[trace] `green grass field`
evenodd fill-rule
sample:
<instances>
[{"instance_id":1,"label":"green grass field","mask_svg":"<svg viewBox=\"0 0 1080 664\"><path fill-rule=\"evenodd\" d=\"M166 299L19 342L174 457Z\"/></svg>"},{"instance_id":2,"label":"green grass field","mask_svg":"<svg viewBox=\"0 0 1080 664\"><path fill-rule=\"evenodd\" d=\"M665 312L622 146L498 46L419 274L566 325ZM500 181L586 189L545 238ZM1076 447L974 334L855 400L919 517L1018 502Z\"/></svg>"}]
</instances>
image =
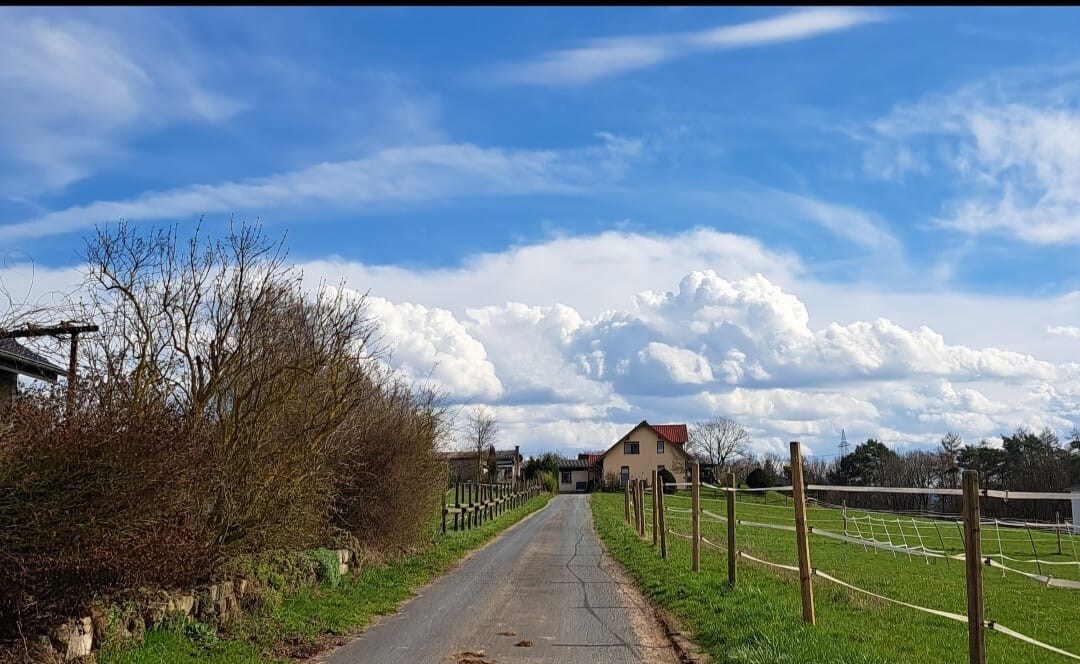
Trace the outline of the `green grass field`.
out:
<instances>
[{"instance_id":1,"label":"green grass field","mask_svg":"<svg viewBox=\"0 0 1080 664\"><path fill-rule=\"evenodd\" d=\"M624 565L653 599L673 612L691 629L702 648L718 662L788 663L817 662L967 662L967 626L960 623L875 599L814 577L816 627L802 624L797 575L739 559L737 587L728 588L726 552L702 546L702 572L690 573L690 541L669 535L669 558L664 562L649 542L639 541L624 520L622 494L593 494L592 501L597 531L615 558ZM894 599L963 615L966 611L966 582L962 560L924 559L810 535L811 566L851 584ZM1080 590L1049 588L1022 576L984 567L985 616L1020 633L1080 655ZM920 535L926 547L961 553L960 532L941 526L896 523L887 515L873 514L887 522L873 522L875 539L917 546ZM788 565L797 565L794 532L739 525L736 548L759 558ZM985 636L989 662L1064 662L1070 659L991 631ZM735 506L738 520L793 526L795 510L776 495L765 505L761 496L741 494ZM667 497L667 528L688 535L691 529L688 493ZM1054 533L1033 534L1040 561L1075 561L1070 536L1063 536L1063 553L1059 557ZM1003 554L1024 560L1034 557L1026 530L1000 529ZM838 533L844 532L841 511L815 507L808 512L809 525ZM727 526L704 516L702 537L724 547ZM726 499L721 492L704 491L701 509L726 516ZM998 554L998 532L983 526L983 555ZM1056 577L1080 580L1080 569L1073 565L1052 566ZM1036 572L1036 564L1005 561L1010 567ZM865 519L866 513L849 510L849 515ZM866 537L867 521L859 524ZM852 535L857 519L848 523Z\"/></svg>"},{"instance_id":2,"label":"green grass field","mask_svg":"<svg viewBox=\"0 0 1080 664\"><path fill-rule=\"evenodd\" d=\"M149 631L142 645L102 653L98 660L104 664L174 664L200 662L215 664L251 664L257 662L284 662L295 656L313 655L320 644L370 623L375 616L393 613L400 602L409 598L415 589L431 581L468 553L483 545L505 529L546 505L552 495L542 493L519 508L511 510L477 528L434 536L431 545L422 551L384 566L364 568L359 575L343 578L336 588L324 587L306 588L259 615L249 616L217 638L211 630L186 628L169 631Z\"/></svg>"}]
</instances>

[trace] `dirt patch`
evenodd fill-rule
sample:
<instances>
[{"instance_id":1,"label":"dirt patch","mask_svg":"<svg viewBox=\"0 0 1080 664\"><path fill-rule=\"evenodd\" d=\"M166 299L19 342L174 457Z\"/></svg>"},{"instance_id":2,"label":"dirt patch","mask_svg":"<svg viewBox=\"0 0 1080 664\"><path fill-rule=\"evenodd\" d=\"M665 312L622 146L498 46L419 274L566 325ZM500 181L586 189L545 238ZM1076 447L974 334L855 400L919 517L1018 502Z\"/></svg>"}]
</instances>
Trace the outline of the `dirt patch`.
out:
<instances>
[{"instance_id":1,"label":"dirt patch","mask_svg":"<svg viewBox=\"0 0 1080 664\"><path fill-rule=\"evenodd\" d=\"M636 607L630 613L631 623L645 651L645 661L667 664L708 664L709 658L698 650L686 637L682 629L671 615L651 603L644 595L630 576L608 553L603 541L598 537L602 552L601 567L606 570L617 584L627 606Z\"/></svg>"},{"instance_id":2,"label":"dirt patch","mask_svg":"<svg viewBox=\"0 0 1080 664\"><path fill-rule=\"evenodd\" d=\"M508 636L510 637L517 636L516 632L510 631L504 631L497 634L500 636Z\"/></svg>"},{"instance_id":3,"label":"dirt patch","mask_svg":"<svg viewBox=\"0 0 1080 664\"><path fill-rule=\"evenodd\" d=\"M523 640L519 642L515 644L514 643L515 647L533 647L533 642L528 640Z\"/></svg>"}]
</instances>

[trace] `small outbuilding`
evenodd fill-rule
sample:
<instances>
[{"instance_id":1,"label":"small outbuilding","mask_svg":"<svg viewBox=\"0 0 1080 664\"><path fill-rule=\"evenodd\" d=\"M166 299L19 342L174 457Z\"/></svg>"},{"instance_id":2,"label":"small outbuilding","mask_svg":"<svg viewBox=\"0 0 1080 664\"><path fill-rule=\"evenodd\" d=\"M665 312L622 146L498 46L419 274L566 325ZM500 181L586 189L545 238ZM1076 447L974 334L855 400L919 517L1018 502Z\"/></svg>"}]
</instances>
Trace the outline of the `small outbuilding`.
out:
<instances>
[{"instance_id":1,"label":"small outbuilding","mask_svg":"<svg viewBox=\"0 0 1080 664\"><path fill-rule=\"evenodd\" d=\"M18 378L20 375L56 384L59 377L68 375L65 370L51 363L47 359L11 338L0 338L0 412L6 409L18 394Z\"/></svg>"},{"instance_id":2,"label":"small outbuilding","mask_svg":"<svg viewBox=\"0 0 1080 664\"><path fill-rule=\"evenodd\" d=\"M582 493L591 491L595 482L596 474L595 466L591 465L587 458L580 458L576 459L566 459L559 461L558 467L559 471L559 493Z\"/></svg>"}]
</instances>

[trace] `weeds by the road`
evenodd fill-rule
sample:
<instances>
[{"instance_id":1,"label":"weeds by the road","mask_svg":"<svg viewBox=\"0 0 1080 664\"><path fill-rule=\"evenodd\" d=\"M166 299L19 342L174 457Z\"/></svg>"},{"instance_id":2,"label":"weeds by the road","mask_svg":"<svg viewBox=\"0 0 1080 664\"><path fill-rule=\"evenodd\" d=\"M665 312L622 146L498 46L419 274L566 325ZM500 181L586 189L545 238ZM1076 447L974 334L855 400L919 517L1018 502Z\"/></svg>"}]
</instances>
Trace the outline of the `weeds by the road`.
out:
<instances>
[{"instance_id":1,"label":"weeds by the road","mask_svg":"<svg viewBox=\"0 0 1080 664\"><path fill-rule=\"evenodd\" d=\"M217 639L201 637L201 630L180 629L149 632L141 645L117 652L102 652L101 664L172 664L196 661L218 664L245 664L268 661L285 661L294 657L306 657L334 644L350 632L369 623L376 616L392 613L400 602L410 597L414 589L424 585L443 573L454 563L527 515L543 507L552 496L544 493L524 505L471 530L438 535L423 551L383 566L364 568L359 575L341 578L336 587L326 585L304 589L258 615L248 617Z\"/></svg>"},{"instance_id":2,"label":"weeds by the road","mask_svg":"<svg viewBox=\"0 0 1080 664\"><path fill-rule=\"evenodd\" d=\"M592 500L595 528L613 557L626 568L652 600L669 610L693 632L694 639L714 661L748 664L967 662L967 629L962 624L858 596L823 581L814 585L817 626L802 623L798 582L794 574L769 570L739 561L737 587L728 586L726 553L703 547L700 574L690 572L690 543L677 537L668 537L669 557L665 562L650 542L640 541L624 522L622 494L593 494ZM914 560L829 540L813 540L810 560L818 568L846 576L845 580L909 602L964 613L964 567ZM1049 589L1027 579L986 574L987 616L1061 647L1075 649L1078 633L1068 627L1079 613L1071 590ZM739 528L740 549L769 560L794 565L794 538L791 533L775 530ZM996 634L987 634L987 650L991 661L1058 662L1066 659ZM726 524L702 522L703 535L722 546ZM765 521L752 510L766 511L763 506L744 505L741 497L738 504L744 515ZM685 519L669 522L669 527L689 532L689 513ZM723 498L708 508L724 513ZM672 498L671 503L688 508L689 500Z\"/></svg>"}]
</instances>

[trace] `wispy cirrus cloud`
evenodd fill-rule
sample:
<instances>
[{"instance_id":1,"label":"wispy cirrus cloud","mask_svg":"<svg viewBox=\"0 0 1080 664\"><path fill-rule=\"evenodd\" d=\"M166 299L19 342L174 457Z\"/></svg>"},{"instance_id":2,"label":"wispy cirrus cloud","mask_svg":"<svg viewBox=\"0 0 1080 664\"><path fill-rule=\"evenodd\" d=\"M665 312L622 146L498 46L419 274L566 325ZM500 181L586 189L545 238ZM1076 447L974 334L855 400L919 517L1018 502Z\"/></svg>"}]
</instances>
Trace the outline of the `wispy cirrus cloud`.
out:
<instances>
[{"instance_id":1,"label":"wispy cirrus cloud","mask_svg":"<svg viewBox=\"0 0 1080 664\"><path fill-rule=\"evenodd\" d=\"M318 206L373 206L381 204L416 204L435 200L474 196L504 196L538 194L582 194L592 187L616 181L643 149L639 141L600 133L600 143L580 148L563 150L511 150L481 147L471 144L444 144L379 150L360 159L324 163L272 176L212 184L201 184L148 193L124 200L100 201L54 211L29 220L0 226L0 241L43 237L72 232L105 222L123 219L130 221L174 220L204 214L239 212L257 213L270 209L306 209Z\"/></svg>"},{"instance_id":2,"label":"wispy cirrus cloud","mask_svg":"<svg viewBox=\"0 0 1080 664\"><path fill-rule=\"evenodd\" d=\"M864 162L869 174L885 179L901 179L913 175L925 177L945 171L955 177L956 194L945 203L936 221L939 226L972 236L991 234L1016 238L1035 245L1080 245L1080 85L1076 84L1077 63L1052 70L1014 70L948 93L930 94L912 103L898 104L888 114L870 123L862 137L869 143Z\"/></svg>"},{"instance_id":3,"label":"wispy cirrus cloud","mask_svg":"<svg viewBox=\"0 0 1080 664\"><path fill-rule=\"evenodd\" d=\"M150 22L137 22L118 29L103 21L95 22L74 17L9 9L0 12L0 147L6 157L0 165L0 194L19 197L56 189L89 175L101 162L122 153L129 134L177 121L219 122L239 112L244 105L231 95L215 90L204 79L205 60L179 36Z\"/></svg>"},{"instance_id":4,"label":"wispy cirrus cloud","mask_svg":"<svg viewBox=\"0 0 1080 664\"><path fill-rule=\"evenodd\" d=\"M650 67L696 53L732 49L738 49L806 39L872 22L883 20L882 12L852 8L818 8L791 12L767 19L691 32L612 37L592 40L578 47L549 51L531 60L499 66L487 72L485 76L500 83L554 86L573 86Z\"/></svg>"}]
</instances>

